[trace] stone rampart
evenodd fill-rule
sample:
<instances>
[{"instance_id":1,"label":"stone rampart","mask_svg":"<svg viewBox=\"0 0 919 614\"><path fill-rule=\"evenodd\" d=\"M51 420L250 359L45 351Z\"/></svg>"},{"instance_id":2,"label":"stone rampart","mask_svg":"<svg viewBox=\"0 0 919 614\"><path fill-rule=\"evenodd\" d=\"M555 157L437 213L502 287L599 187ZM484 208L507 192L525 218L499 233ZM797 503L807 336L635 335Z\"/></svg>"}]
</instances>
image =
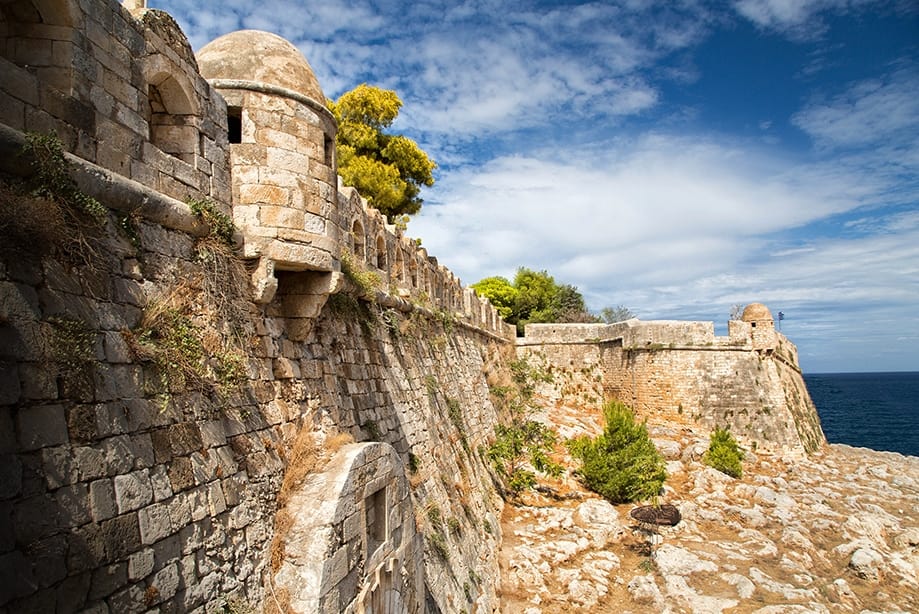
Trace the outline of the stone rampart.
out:
<instances>
[{"instance_id":1,"label":"stone rampart","mask_svg":"<svg viewBox=\"0 0 919 614\"><path fill-rule=\"evenodd\" d=\"M717 426L728 427L742 441L750 445L812 451L826 442L801 375L795 346L777 331L761 332L768 325L760 323L757 337L750 322L730 321L728 337L716 336L711 322L640 321L635 319L616 324L527 325L525 338L518 340L518 352L543 364L554 374L554 381L542 391L557 402L564 398L594 405L611 396L630 405L640 417L710 430Z\"/></svg>"},{"instance_id":2,"label":"stone rampart","mask_svg":"<svg viewBox=\"0 0 919 614\"><path fill-rule=\"evenodd\" d=\"M29 236L15 237L21 254L0 249L0 515L0 608L12 611L211 611L234 600L254 605L281 602L306 612L320 602L324 611L489 610L495 605L500 505L487 470L473 450L485 443L496 421L482 373L515 335L491 307L336 178L333 123L321 103L280 88L204 79L184 36L166 13L139 8L132 14L109 0L24 0L0 5L0 166L5 198L15 198L10 184L33 173L30 159L21 155L27 132L56 133L77 186L109 210L104 230L91 236L91 254L76 261ZM350 514L320 522L330 536L307 545L297 541L303 526L280 523L310 505L310 493L334 491L337 467L352 467L334 505ZM236 220L238 249L254 272L240 284L241 262L215 247L212 230L188 203L210 203ZM324 557L313 594L289 567L318 552ZM301 461L297 442L306 433L317 461L308 481L288 483ZM326 443L340 436L362 442L334 452Z\"/></svg>"}]
</instances>

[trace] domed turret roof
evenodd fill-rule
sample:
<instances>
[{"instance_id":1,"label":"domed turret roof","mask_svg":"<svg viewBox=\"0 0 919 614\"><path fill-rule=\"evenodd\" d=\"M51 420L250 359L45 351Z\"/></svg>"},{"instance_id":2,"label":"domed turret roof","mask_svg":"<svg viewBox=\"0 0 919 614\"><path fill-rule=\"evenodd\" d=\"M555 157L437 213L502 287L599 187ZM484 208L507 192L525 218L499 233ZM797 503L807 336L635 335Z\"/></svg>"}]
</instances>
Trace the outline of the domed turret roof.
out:
<instances>
[{"instance_id":1,"label":"domed turret roof","mask_svg":"<svg viewBox=\"0 0 919 614\"><path fill-rule=\"evenodd\" d=\"M285 88L306 96L320 103L325 104L325 97L308 61L294 45L278 35L258 30L241 30L221 36L201 48L197 55L201 73L208 80L223 79L252 81Z\"/></svg>"},{"instance_id":2,"label":"domed turret roof","mask_svg":"<svg viewBox=\"0 0 919 614\"><path fill-rule=\"evenodd\" d=\"M746 306L742 314L742 320L746 322L765 321L772 321L773 319L770 311L763 303L752 303Z\"/></svg>"}]
</instances>

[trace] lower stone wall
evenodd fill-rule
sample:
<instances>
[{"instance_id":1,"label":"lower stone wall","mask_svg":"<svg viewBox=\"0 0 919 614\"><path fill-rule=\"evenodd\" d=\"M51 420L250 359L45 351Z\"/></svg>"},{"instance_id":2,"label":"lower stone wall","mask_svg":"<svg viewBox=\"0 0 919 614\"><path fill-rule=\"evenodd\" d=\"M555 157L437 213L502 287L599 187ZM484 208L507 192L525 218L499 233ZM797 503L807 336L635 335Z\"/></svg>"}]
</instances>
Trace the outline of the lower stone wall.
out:
<instances>
[{"instance_id":1,"label":"lower stone wall","mask_svg":"<svg viewBox=\"0 0 919 614\"><path fill-rule=\"evenodd\" d=\"M63 257L53 243L17 241L24 251L13 253L0 245L0 610L15 612L84 611L94 612L209 611L236 601L256 607L268 598L265 581L272 573L279 493L294 459L294 442L305 432L321 443L336 435L385 442L402 469L424 563L417 601L436 611L491 610L495 597L500 504L478 450L495 420L483 375L486 365L500 355L500 339L422 311L394 311L343 295L331 298L310 326L289 335L290 317L274 305L256 306L233 288L233 265L211 241L113 212L86 258ZM365 567L354 590L372 595L382 576ZM194 364L190 372L176 365L187 358Z\"/></svg>"},{"instance_id":2,"label":"lower stone wall","mask_svg":"<svg viewBox=\"0 0 919 614\"><path fill-rule=\"evenodd\" d=\"M541 393L556 401L598 405L606 398L615 398L631 406L638 417L710 431L717 426L728 427L737 438L748 445L811 451L825 443L817 414L796 364L791 363L793 346L785 347L781 355L738 347L670 347L655 345L624 347L621 339L594 342L537 344L531 341L519 346L518 352L542 364L553 376L553 382L543 387Z\"/></svg>"}]
</instances>

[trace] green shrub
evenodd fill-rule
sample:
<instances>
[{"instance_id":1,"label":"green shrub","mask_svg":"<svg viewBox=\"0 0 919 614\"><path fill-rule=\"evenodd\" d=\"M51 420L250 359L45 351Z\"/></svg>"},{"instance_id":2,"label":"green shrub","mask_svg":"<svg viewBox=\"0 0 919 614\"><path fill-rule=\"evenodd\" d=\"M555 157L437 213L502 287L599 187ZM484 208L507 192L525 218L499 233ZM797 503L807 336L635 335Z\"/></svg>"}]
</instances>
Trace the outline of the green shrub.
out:
<instances>
[{"instance_id":1,"label":"green shrub","mask_svg":"<svg viewBox=\"0 0 919 614\"><path fill-rule=\"evenodd\" d=\"M536 474L530 468L551 477L559 477L563 471L563 467L551 460L549 454L553 451L556 440L556 434L552 429L541 423L534 420L520 420L508 425L499 424L495 428L495 440L489 447L487 453L488 458L504 480L506 488L511 494L516 495L522 491L534 488L536 484Z\"/></svg>"},{"instance_id":2,"label":"green shrub","mask_svg":"<svg viewBox=\"0 0 919 614\"><path fill-rule=\"evenodd\" d=\"M664 460L649 437L645 423L637 424L630 408L617 401L610 401L603 406L606 425L602 434L595 438L581 437L568 442L569 449L574 457L581 461L580 475L587 487L614 503L651 499L657 497L666 478Z\"/></svg>"},{"instance_id":3,"label":"green shrub","mask_svg":"<svg viewBox=\"0 0 919 614\"><path fill-rule=\"evenodd\" d=\"M703 456L703 462L723 473L735 478L740 478L742 474L741 462L744 455L737 442L728 429L718 427L711 435L709 448Z\"/></svg>"},{"instance_id":4,"label":"green shrub","mask_svg":"<svg viewBox=\"0 0 919 614\"><path fill-rule=\"evenodd\" d=\"M551 376L539 368L531 366L525 359L519 359L508 364L513 385L509 386L491 386L490 391L500 414L504 416L504 421L495 426L495 438L486 451L487 457L503 480L505 489L513 496L536 486L536 472L556 478L562 475L565 468L551 460L550 454L554 451L557 435L553 429L528 417L534 408L532 403L536 382L551 381Z\"/></svg>"}]
</instances>

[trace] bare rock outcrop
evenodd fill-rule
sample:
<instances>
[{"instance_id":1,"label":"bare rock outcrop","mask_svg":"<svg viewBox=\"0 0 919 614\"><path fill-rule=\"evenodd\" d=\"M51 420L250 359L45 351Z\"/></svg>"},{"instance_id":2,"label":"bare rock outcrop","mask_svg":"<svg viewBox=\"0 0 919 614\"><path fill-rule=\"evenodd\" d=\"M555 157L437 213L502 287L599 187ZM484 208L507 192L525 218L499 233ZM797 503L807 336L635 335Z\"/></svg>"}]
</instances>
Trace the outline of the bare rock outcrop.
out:
<instances>
[{"instance_id":1,"label":"bare rock outcrop","mask_svg":"<svg viewBox=\"0 0 919 614\"><path fill-rule=\"evenodd\" d=\"M628 611L634 614L668 612L754 612L761 614L852 612L919 612L919 458L831 444L812 455L760 452L746 455L742 479L728 477L699 462L707 441L689 430L671 430L672 445L655 441L659 449L682 453L666 484L664 500L678 507L684 520L674 527L643 527L628 516L634 505L612 505L583 490L555 500L540 496L505 509L503 520L505 542L502 557L502 612L550 613Z\"/></svg>"}]
</instances>

